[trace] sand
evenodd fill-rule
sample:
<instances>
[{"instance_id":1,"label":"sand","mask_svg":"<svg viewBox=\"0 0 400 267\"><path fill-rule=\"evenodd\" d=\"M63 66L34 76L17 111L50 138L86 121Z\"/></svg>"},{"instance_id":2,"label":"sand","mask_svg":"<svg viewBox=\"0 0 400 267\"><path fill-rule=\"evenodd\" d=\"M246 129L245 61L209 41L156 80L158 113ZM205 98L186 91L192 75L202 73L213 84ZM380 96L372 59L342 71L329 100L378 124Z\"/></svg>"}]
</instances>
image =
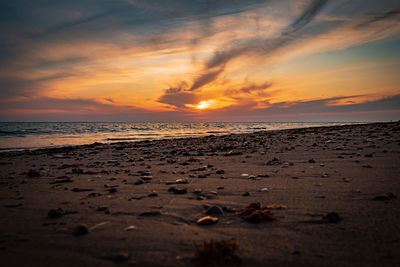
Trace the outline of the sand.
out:
<instances>
[{"instance_id":1,"label":"sand","mask_svg":"<svg viewBox=\"0 0 400 267\"><path fill-rule=\"evenodd\" d=\"M3 266L149 266L188 266L195 265L218 266L224 265L261 266L400 266L400 200L395 196L400 196L400 122L313 128L168 140L93 145L0 153L0 261ZM234 240L238 248L222 257L194 259L194 255L204 241ZM275 219L252 224L238 215L251 202L260 202L262 206L268 206ZM211 206L222 209L223 213L210 216L220 219L215 224L197 225L197 220L205 216ZM177 179L182 179L183 184L175 184Z\"/></svg>"}]
</instances>

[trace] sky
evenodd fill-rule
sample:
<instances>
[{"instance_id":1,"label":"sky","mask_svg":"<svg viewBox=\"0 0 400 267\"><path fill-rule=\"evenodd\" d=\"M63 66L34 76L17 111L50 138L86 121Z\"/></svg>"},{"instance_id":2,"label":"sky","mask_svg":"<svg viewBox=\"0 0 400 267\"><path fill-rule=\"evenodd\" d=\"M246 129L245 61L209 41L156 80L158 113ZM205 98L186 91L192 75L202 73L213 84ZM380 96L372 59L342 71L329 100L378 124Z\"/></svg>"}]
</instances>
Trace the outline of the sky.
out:
<instances>
[{"instance_id":1,"label":"sky","mask_svg":"<svg viewBox=\"0 0 400 267\"><path fill-rule=\"evenodd\" d=\"M158 121L162 122L197 121L382 121L400 120L400 4L397 0L151 0L3 0L0 5L0 121Z\"/></svg>"}]
</instances>

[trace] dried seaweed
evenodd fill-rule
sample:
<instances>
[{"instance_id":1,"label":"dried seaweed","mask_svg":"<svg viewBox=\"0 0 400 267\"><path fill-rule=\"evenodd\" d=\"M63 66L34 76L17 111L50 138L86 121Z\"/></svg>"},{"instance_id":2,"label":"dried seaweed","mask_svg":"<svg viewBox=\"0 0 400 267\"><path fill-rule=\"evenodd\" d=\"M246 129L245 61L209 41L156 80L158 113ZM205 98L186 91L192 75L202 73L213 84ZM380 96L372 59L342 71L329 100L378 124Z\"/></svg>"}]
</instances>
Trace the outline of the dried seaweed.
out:
<instances>
[{"instance_id":1,"label":"dried seaweed","mask_svg":"<svg viewBox=\"0 0 400 267\"><path fill-rule=\"evenodd\" d=\"M237 250L239 246L239 242L234 240L223 240L217 241L211 240L210 242L204 241L202 247L198 248L195 253L193 259L195 261L202 264L223 263L237 264L241 262L241 258L234 254L236 250Z\"/></svg>"},{"instance_id":2,"label":"dried seaweed","mask_svg":"<svg viewBox=\"0 0 400 267\"><path fill-rule=\"evenodd\" d=\"M258 202L255 202L251 203L242 210L238 215L242 218L249 222L254 223L267 222L271 221L276 220L276 218L274 214L266 207L262 207L260 203Z\"/></svg>"}]
</instances>

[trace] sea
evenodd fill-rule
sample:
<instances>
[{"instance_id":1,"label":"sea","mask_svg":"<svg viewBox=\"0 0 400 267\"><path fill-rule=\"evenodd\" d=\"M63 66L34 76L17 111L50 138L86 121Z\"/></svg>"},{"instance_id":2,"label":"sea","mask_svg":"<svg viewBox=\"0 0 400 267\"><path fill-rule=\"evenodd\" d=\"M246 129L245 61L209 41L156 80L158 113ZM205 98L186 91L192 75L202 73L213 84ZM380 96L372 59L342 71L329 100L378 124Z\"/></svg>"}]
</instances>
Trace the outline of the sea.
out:
<instances>
[{"instance_id":1,"label":"sea","mask_svg":"<svg viewBox=\"0 0 400 267\"><path fill-rule=\"evenodd\" d=\"M224 135L234 133L248 133L252 132L311 127L357 124L353 122L290 122L199 122L187 123L127 122L0 122L0 152L8 151L43 148L91 144L95 142L105 143L120 142L132 142L144 140L153 140L190 137L195 137L211 135Z\"/></svg>"}]
</instances>

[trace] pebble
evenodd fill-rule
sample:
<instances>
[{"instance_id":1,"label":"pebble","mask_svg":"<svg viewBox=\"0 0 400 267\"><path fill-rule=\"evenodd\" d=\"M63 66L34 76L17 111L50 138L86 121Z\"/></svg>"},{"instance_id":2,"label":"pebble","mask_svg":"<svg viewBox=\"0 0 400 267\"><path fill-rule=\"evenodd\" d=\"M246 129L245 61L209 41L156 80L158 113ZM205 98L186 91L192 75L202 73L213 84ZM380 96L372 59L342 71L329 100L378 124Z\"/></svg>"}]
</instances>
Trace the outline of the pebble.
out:
<instances>
[{"instance_id":1,"label":"pebble","mask_svg":"<svg viewBox=\"0 0 400 267\"><path fill-rule=\"evenodd\" d=\"M339 215L339 214L335 212L331 212L329 213L328 213L322 218L326 221L330 223L337 223L341 221L342 219Z\"/></svg>"},{"instance_id":2,"label":"pebble","mask_svg":"<svg viewBox=\"0 0 400 267\"><path fill-rule=\"evenodd\" d=\"M149 197L156 197L159 195L155 192L151 192L148 196Z\"/></svg>"},{"instance_id":3,"label":"pebble","mask_svg":"<svg viewBox=\"0 0 400 267\"><path fill-rule=\"evenodd\" d=\"M282 209L287 209L287 206L282 204L272 204L265 206L269 209L273 209L277 210Z\"/></svg>"},{"instance_id":4,"label":"pebble","mask_svg":"<svg viewBox=\"0 0 400 267\"><path fill-rule=\"evenodd\" d=\"M56 209L52 209L48 211L48 218L58 218L64 215L65 214L64 210L63 210L60 208Z\"/></svg>"},{"instance_id":5,"label":"pebble","mask_svg":"<svg viewBox=\"0 0 400 267\"><path fill-rule=\"evenodd\" d=\"M42 176L41 175L38 171L34 170L29 170L29 172L27 173L30 178L34 178Z\"/></svg>"},{"instance_id":6,"label":"pebble","mask_svg":"<svg viewBox=\"0 0 400 267\"><path fill-rule=\"evenodd\" d=\"M116 262L124 262L128 260L129 260L130 256L127 252L120 252L116 254L108 257L104 257L104 259Z\"/></svg>"},{"instance_id":7,"label":"pebble","mask_svg":"<svg viewBox=\"0 0 400 267\"><path fill-rule=\"evenodd\" d=\"M197 220L197 224L200 225L210 225L215 224L217 223L219 219L217 217L205 216L207 217L203 217Z\"/></svg>"},{"instance_id":8,"label":"pebble","mask_svg":"<svg viewBox=\"0 0 400 267\"><path fill-rule=\"evenodd\" d=\"M138 228L136 227L137 226L131 225L129 226L124 229L126 231L130 231L135 230Z\"/></svg>"},{"instance_id":9,"label":"pebble","mask_svg":"<svg viewBox=\"0 0 400 267\"><path fill-rule=\"evenodd\" d=\"M144 183L144 180L140 178L139 178L132 184L136 185L140 185Z\"/></svg>"},{"instance_id":10,"label":"pebble","mask_svg":"<svg viewBox=\"0 0 400 267\"><path fill-rule=\"evenodd\" d=\"M89 233L88 228L84 225L80 225L76 226L73 230L73 234L78 236L82 235L85 235Z\"/></svg>"},{"instance_id":11,"label":"pebble","mask_svg":"<svg viewBox=\"0 0 400 267\"><path fill-rule=\"evenodd\" d=\"M202 191L202 189L195 189L194 192L196 194L200 194Z\"/></svg>"},{"instance_id":12,"label":"pebble","mask_svg":"<svg viewBox=\"0 0 400 267\"><path fill-rule=\"evenodd\" d=\"M182 179L176 179L175 183L178 184L188 184L189 181L186 179L180 178Z\"/></svg>"},{"instance_id":13,"label":"pebble","mask_svg":"<svg viewBox=\"0 0 400 267\"><path fill-rule=\"evenodd\" d=\"M173 186L171 186L168 190L168 192L172 192L176 194L185 194L187 193L187 189L185 188L181 188Z\"/></svg>"},{"instance_id":14,"label":"pebble","mask_svg":"<svg viewBox=\"0 0 400 267\"><path fill-rule=\"evenodd\" d=\"M241 195L243 196L250 196L250 193L248 192L246 192Z\"/></svg>"},{"instance_id":15,"label":"pebble","mask_svg":"<svg viewBox=\"0 0 400 267\"><path fill-rule=\"evenodd\" d=\"M267 188L264 188L260 189L260 192L269 192L269 189Z\"/></svg>"},{"instance_id":16,"label":"pebble","mask_svg":"<svg viewBox=\"0 0 400 267\"><path fill-rule=\"evenodd\" d=\"M177 194L186 194L187 193L187 189L185 188L175 188L174 193Z\"/></svg>"},{"instance_id":17,"label":"pebble","mask_svg":"<svg viewBox=\"0 0 400 267\"><path fill-rule=\"evenodd\" d=\"M207 194L206 197L208 199L214 199L218 197L214 194Z\"/></svg>"},{"instance_id":18,"label":"pebble","mask_svg":"<svg viewBox=\"0 0 400 267\"><path fill-rule=\"evenodd\" d=\"M152 180L152 176L142 176L141 179L145 181L147 181Z\"/></svg>"},{"instance_id":19,"label":"pebble","mask_svg":"<svg viewBox=\"0 0 400 267\"><path fill-rule=\"evenodd\" d=\"M211 207L207 210L206 214L209 215L223 215L223 211L222 208L216 205L215 205Z\"/></svg>"}]
</instances>

